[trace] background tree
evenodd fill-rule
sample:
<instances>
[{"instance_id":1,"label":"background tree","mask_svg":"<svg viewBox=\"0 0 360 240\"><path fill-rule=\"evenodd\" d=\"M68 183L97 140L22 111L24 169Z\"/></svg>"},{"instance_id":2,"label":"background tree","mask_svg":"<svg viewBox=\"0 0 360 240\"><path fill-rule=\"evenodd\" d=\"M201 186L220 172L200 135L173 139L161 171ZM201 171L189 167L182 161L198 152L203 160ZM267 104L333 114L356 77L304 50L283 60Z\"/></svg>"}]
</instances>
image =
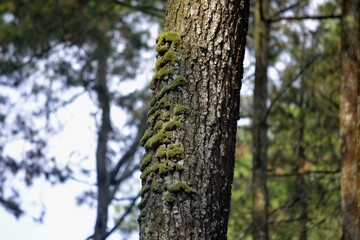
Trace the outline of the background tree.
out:
<instances>
[{"instance_id":1,"label":"background tree","mask_svg":"<svg viewBox=\"0 0 360 240\"><path fill-rule=\"evenodd\" d=\"M339 19L339 2L329 1L315 9L310 7L306 1L273 1L264 17L271 24L269 41L268 68L268 81L267 90L269 94L265 113L268 130L268 145L266 170L268 175L267 184L269 191L268 222L270 239L287 239L297 237L304 239L337 238L341 237L340 187L339 174L340 164L338 140L338 122L340 64L339 53L340 34L337 19ZM245 209L233 207L229 227L230 239L250 239L252 226L258 224L249 219L249 191L247 186L239 187L244 183L254 181L246 170L249 166L249 147L255 147L249 141L248 125L241 126L238 135L239 146L237 152L235 179L233 191L232 206L246 206ZM253 96L243 93L242 110L251 103ZM252 48L254 39L250 39L248 46L250 55L255 56ZM312 26L307 21L298 21L309 18L322 20L318 22L313 22ZM250 61L248 71L254 71L254 63ZM256 25L250 24L250 33L255 32ZM250 80L248 88L253 89L255 83ZM256 74L244 73L251 78Z\"/></svg>"},{"instance_id":2,"label":"background tree","mask_svg":"<svg viewBox=\"0 0 360 240\"><path fill-rule=\"evenodd\" d=\"M95 229L95 239L103 239L107 233L107 211L112 201L118 194L119 186L138 170L138 149L140 137L144 131L145 125L142 117L147 97L146 91L125 89L125 81L133 78L142 72L137 70L144 61L140 59L140 53L148 48L147 44L150 33L141 24L148 22L157 23L163 5L163 1L152 1L152 7L148 6L149 2L111 1L99 3L95 1L15 1L10 0L0 3L0 39L1 47L0 64L1 104L1 127L6 130L1 132L0 163L3 181L0 187L0 203L18 217L21 213L21 196L11 182L13 178L24 179L27 185L31 185L35 179L44 177L52 183L81 178L89 182L90 190L79 196L78 203L98 201L98 216ZM88 153L79 153L78 159L92 159L91 153L93 149L97 164L96 171L69 159L64 167L58 166L58 159L50 154L52 138L58 134L66 123L57 118L66 108L80 99L86 99L94 114L88 118L94 120L93 130L98 133L97 141ZM13 139L23 139L21 143L26 146L26 153L18 157L9 152L9 146L15 145ZM114 121L114 112L120 112L127 115L126 119ZM94 188L90 183L97 178L97 184ZM123 131L124 124L128 130Z\"/></svg>"},{"instance_id":3,"label":"background tree","mask_svg":"<svg viewBox=\"0 0 360 240\"><path fill-rule=\"evenodd\" d=\"M343 226L343 239L360 239L359 224L359 213L357 195L358 190L357 183L356 155L357 121L357 105L358 101L360 73L359 74L360 64L360 54L359 38L360 20L359 15L360 1L356 0L343 0L342 11L343 11L341 41L342 70L340 104L340 126L341 148L342 160L341 175L341 191L343 215L344 219Z\"/></svg>"},{"instance_id":4,"label":"background tree","mask_svg":"<svg viewBox=\"0 0 360 240\"><path fill-rule=\"evenodd\" d=\"M228 217L230 209L230 195L233 173L236 125L239 108L239 95L248 19L248 1L170 1L167 6L167 16L165 20L165 31L158 36L156 49L158 53L156 63L157 71L151 81L150 88L154 90L154 96L151 102L148 117L149 127L142 140L146 152L140 164L142 184L142 199L139 205L141 212L139 217L140 229L140 239L150 239L154 238L165 239L226 239Z\"/></svg>"},{"instance_id":5,"label":"background tree","mask_svg":"<svg viewBox=\"0 0 360 240\"><path fill-rule=\"evenodd\" d=\"M255 5L254 41L255 61L255 78L253 98L254 100L252 123L253 147L252 145L253 155L253 176L252 195L253 203L253 240L268 239L268 193L266 183L267 185L267 152L268 148L267 129L267 118L266 114L268 95L268 80L267 75L269 56L269 45L270 23L266 21L265 16L268 10L268 0L258 0Z\"/></svg>"}]
</instances>

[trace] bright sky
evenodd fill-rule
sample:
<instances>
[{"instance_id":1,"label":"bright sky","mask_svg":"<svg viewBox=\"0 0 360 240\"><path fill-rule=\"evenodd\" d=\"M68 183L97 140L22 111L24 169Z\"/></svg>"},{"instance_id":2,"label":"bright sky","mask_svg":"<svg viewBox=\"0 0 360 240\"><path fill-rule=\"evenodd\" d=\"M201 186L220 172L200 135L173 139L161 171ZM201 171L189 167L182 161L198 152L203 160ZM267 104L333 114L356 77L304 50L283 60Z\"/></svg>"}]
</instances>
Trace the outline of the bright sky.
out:
<instances>
[{"instance_id":1,"label":"bright sky","mask_svg":"<svg viewBox=\"0 0 360 240\"><path fill-rule=\"evenodd\" d=\"M7 212L2 208L0 208L0 239L5 240L25 240L23 239L46 240L85 239L93 233L96 209L91 209L88 205L76 206L76 198L89 187L85 184L70 180L64 184L58 184L54 186L42 180L37 180L32 188L21 188L21 193L23 197L24 205L27 214L18 220ZM93 109L89 99L85 95L61 113L62 118L65 118L68 123L62 132L49 144L52 144L52 150L58 158L66 162L71 161L72 151L77 150L83 153L94 150L94 140L96 131L89 115ZM44 224L37 223L31 218L38 216L40 207L38 202L34 203L39 200L45 204L45 211ZM94 169L94 160L91 152L89 152L90 158L82 163L91 169ZM118 233L114 233L108 240L120 239ZM17 146L10 146L9 151L15 151ZM112 227L113 222L109 219L109 227ZM75 156L81 157L79 154Z\"/></svg>"}]
</instances>

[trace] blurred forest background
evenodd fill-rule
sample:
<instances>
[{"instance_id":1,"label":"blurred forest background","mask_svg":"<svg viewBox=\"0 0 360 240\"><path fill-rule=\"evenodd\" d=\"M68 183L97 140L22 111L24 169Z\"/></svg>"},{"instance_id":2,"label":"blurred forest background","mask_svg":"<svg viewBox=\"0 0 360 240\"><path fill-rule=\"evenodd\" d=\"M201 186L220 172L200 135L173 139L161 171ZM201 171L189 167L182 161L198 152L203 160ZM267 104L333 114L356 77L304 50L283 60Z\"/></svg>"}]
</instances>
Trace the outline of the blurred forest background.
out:
<instances>
[{"instance_id":1,"label":"blurred forest background","mask_svg":"<svg viewBox=\"0 0 360 240\"><path fill-rule=\"evenodd\" d=\"M96 213L98 221L104 219L103 213L109 211L108 236L118 231L125 237L137 232L137 206L140 188L139 165L143 150L138 144L146 126L147 103L150 97L148 86L155 64L155 39L161 27L166 1L120 0L95 1L91 0L1 0L0 8L0 205L20 220L23 215L29 215L37 221L46 221L46 204L34 196L33 202L38 202L37 212L24 203L23 185L31 189L44 180L52 185L82 182L84 187L73 204L89 204ZM341 166L339 124L339 110L341 67L340 53L341 49L341 2L337 0L310 1L306 0L252 1L241 101L235 174L233 187L231 216L229 224L229 240L250 239L255 226L252 212L259 199L253 198L259 191L265 194L266 217L262 219L268 227L270 239L341 239L343 218L341 210L340 177ZM105 193L109 199L98 199L97 192ZM259 127L257 138L252 129ZM89 228L89 239L95 233ZM82 124L69 127L75 121Z\"/></svg>"}]
</instances>

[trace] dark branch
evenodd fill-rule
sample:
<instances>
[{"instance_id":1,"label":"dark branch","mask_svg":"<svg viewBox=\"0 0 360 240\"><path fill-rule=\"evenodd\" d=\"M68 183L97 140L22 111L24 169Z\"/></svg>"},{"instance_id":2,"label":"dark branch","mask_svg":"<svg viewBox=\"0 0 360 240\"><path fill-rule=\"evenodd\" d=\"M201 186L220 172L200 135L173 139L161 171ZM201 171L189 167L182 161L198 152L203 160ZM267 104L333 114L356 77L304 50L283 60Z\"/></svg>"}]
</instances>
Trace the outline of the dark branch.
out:
<instances>
[{"instance_id":1,"label":"dark branch","mask_svg":"<svg viewBox=\"0 0 360 240\"><path fill-rule=\"evenodd\" d=\"M138 149L140 140L143 135L145 131L147 126L146 123L146 119L147 115L144 111L144 113L140 121L138 128L139 129L134 141L128 150L124 155L118 162L116 166L112 170L110 173L109 184L111 185L115 183L116 181L116 177L119 171L123 165L131 159L132 159Z\"/></svg>"},{"instance_id":2,"label":"dark branch","mask_svg":"<svg viewBox=\"0 0 360 240\"><path fill-rule=\"evenodd\" d=\"M115 3L133 10L139 11L148 15L160 18L163 18L164 16L165 11L161 9L159 9L149 5L136 5L136 6L122 1L120 0L114 0Z\"/></svg>"},{"instance_id":3,"label":"dark branch","mask_svg":"<svg viewBox=\"0 0 360 240\"><path fill-rule=\"evenodd\" d=\"M294 77L294 78L289 81L272 100L264 116L264 120L268 117L271 112L272 108L274 105L283 95L292 85L299 77L301 77L304 72L321 56L317 56L315 57L307 63L305 65Z\"/></svg>"},{"instance_id":4,"label":"dark branch","mask_svg":"<svg viewBox=\"0 0 360 240\"><path fill-rule=\"evenodd\" d=\"M296 172L280 174L273 174L269 173L268 176L271 177L290 177L302 175L320 174L336 174L340 173L340 170L335 170L333 171L306 171L302 173Z\"/></svg>"},{"instance_id":5,"label":"dark branch","mask_svg":"<svg viewBox=\"0 0 360 240\"><path fill-rule=\"evenodd\" d=\"M108 231L104 238L104 240L112 234L121 224L124 220L127 215L130 214L131 211L133 207L134 207L137 200L140 196L140 194L137 195L137 196L133 198L133 200L129 206L118 221L116 223L110 231Z\"/></svg>"},{"instance_id":6,"label":"dark branch","mask_svg":"<svg viewBox=\"0 0 360 240\"><path fill-rule=\"evenodd\" d=\"M272 19L264 19L270 23L278 22L283 20L292 21L312 20L318 20L335 19L341 19L341 15L332 15L316 16L307 15L303 16L296 16L284 17L280 17Z\"/></svg>"},{"instance_id":7,"label":"dark branch","mask_svg":"<svg viewBox=\"0 0 360 240\"><path fill-rule=\"evenodd\" d=\"M302 1L299 1L295 2L295 3L280 9L275 15L274 13L274 16L278 16L285 12L297 7L297 6L301 5Z\"/></svg>"}]
</instances>

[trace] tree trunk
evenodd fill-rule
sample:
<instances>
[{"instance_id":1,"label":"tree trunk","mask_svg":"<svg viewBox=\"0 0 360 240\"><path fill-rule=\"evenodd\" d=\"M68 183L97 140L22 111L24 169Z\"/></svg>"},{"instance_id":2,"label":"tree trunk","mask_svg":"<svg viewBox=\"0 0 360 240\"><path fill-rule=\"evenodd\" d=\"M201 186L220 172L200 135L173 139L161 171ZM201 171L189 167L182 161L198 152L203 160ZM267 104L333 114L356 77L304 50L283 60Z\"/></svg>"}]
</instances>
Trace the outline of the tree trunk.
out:
<instances>
[{"instance_id":1,"label":"tree trunk","mask_svg":"<svg viewBox=\"0 0 360 240\"><path fill-rule=\"evenodd\" d=\"M100 128L98 132L98 136L96 154L97 187L98 192L97 201L97 215L94 236L93 240L101 240L105 239L107 229L108 211L109 198L108 185L107 156L107 150L108 136L111 130L110 109L110 102L106 76L107 72L107 57L106 50L102 48L100 43L96 53L98 65L96 85L95 90L96 90L100 109L102 110Z\"/></svg>"},{"instance_id":2,"label":"tree trunk","mask_svg":"<svg viewBox=\"0 0 360 240\"><path fill-rule=\"evenodd\" d=\"M306 105L304 89L304 81L301 81L301 92L299 108L300 108L299 125L297 148L297 156L296 165L298 176L296 181L297 189L297 195L299 202L300 207L299 226L299 240L307 240L307 231L308 213L307 192L306 190L307 188L304 174L306 161L304 141L305 125L305 112Z\"/></svg>"},{"instance_id":3,"label":"tree trunk","mask_svg":"<svg viewBox=\"0 0 360 240\"><path fill-rule=\"evenodd\" d=\"M165 20L165 31L158 37L156 49L158 53L156 64L157 71L150 84L154 92L148 116L149 127L141 141L147 151L141 161L142 199L139 205L141 212L139 218L141 240L160 239L190 239L221 240L226 239L228 218L230 209L230 195L233 176L235 141L239 111L239 96L243 69L242 65L245 47L249 6L249 1L215 1L169 0L167 8L167 16Z\"/></svg>"},{"instance_id":4,"label":"tree trunk","mask_svg":"<svg viewBox=\"0 0 360 240\"><path fill-rule=\"evenodd\" d=\"M267 139L267 126L266 115L267 109L266 102L268 98L267 83L268 52L269 30L269 24L264 19L264 15L267 11L267 0L256 1L255 10L254 42L256 63L255 70L255 84L253 98L254 98L253 129L253 190L253 205L252 214L253 218L252 229L252 235L254 240L261 240L268 239L268 206L267 177L267 150L268 146Z\"/></svg>"},{"instance_id":5,"label":"tree trunk","mask_svg":"<svg viewBox=\"0 0 360 240\"><path fill-rule=\"evenodd\" d=\"M359 36L359 9L360 7L359 0L343 0L342 33L342 78L341 85L340 108L340 133L341 141L342 167L341 171L342 175L341 180L342 205L343 213L343 239L348 240L359 239L359 214L357 206L357 189L356 184L357 178L356 155L356 145L357 101L359 74Z\"/></svg>"}]
</instances>

